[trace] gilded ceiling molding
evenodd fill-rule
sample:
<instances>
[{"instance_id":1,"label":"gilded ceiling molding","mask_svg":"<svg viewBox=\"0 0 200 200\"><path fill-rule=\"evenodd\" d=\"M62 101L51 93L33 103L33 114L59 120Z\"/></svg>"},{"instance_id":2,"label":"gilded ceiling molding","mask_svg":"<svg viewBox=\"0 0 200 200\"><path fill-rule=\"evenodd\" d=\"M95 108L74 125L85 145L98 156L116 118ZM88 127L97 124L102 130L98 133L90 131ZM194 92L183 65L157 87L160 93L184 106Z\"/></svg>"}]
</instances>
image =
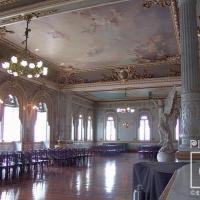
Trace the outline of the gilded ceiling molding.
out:
<instances>
[{"instance_id":1,"label":"gilded ceiling molding","mask_svg":"<svg viewBox=\"0 0 200 200\"><path fill-rule=\"evenodd\" d=\"M171 0L171 5L170 9L173 23L175 34L177 42L178 48L179 54L180 52L180 48L181 50L180 43L180 28L179 15L178 4L176 0Z\"/></svg>"},{"instance_id":2,"label":"gilded ceiling molding","mask_svg":"<svg viewBox=\"0 0 200 200\"><path fill-rule=\"evenodd\" d=\"M30 15L34 18L42 17L45 16L54 14L58 12L58 10L56 9L49 9L51 10L47 10L37 11L29 13L26 15L22 15L20 14L13 17L8 18L4 19L1 20L1 24L11 24L17 22L26 20L26 18L28 14L29 16Z\"/></svg>"},{"instance_id":3,"label":"gilded ceiling molding","mask_svg":"<svg viewBox=\"0 0 200 200\"><path fill-rule=\"evenodd\" d=\"M138 73L135 68L136 67L127 67L129 68L113 69L111 72L111 74L103 74L103 79L99 81L121 81L119 80L124 81L133 80L149 78L153 78L153 76L150 72L149 74L145 69L143 72L144 73Z\"/></svg>"},{"instance_id":4,"label":"gilded ceiling molding","mask_svg":"<svg viewBox=\"0 0 200 200\"><path fill-rule=\"evenodd\" d=\"M171 0L147 0L143 3L143 7L148 8L149 8L156 5L156 6L167 7L171 6Z\"/></svg>"},{"instance_id":5,"label":"gilded ceiling molding","mask_svg":"<svg viewBox=\"0 0 200 200\"><path fill-rule=\"evenodd\" d=\"M173 65L175 64L180 65L180 55L177 55L173 56L166 56L162 58L158 59L151 59L141 58L136 64L120 65L100 66L102 67L90 67L78 68L74 66L72 71L70 68L68 71L69 72L76 72L74 73L83 72L96 71L101 69L102 70L110 69L110 70L114 69L118 69L132 67L150 67L157 66L162 64L169 65ZM66 70L67 72L67 69Z\"/></svg>"},{"instance_id":6,"label":"gilded ceiling molding","mask_svg":"<svg viewBox=\"0 0 200 200\"><path fill-rule=\"evenodd\" d=\"M94 91L117 90L126 88L129 89L141 89L145 88L154 87L158 88L162 86L163 87L167 87L177 85L175 86L180 86L181 84L181 78L179 77L172 77L174 76L170 77L152 78L145 79L131 80L125 82L121 81L109 81L105 82L87 83L79 84L67 85L61 90L64 91L71 91L75 92Z\"/></svg>"},{"instance_id":7,"label":"gilded ceiling molding","mask_svg":"<svg viewBox=\"0 0 200 200\"><path fill-rule=\"evenodd\" d=\"M128 1L129 0L94 0L96 1L90 0L86 0L79 2L81 1L73 0L47 0L42 2L34 3L29 3L29 4L25 6L12 9L5 10L5 11L0 13L0 26L1 26L17 22L22 20L23 16L19 16L23 13L24 15L34 13L40 16L44 16L51 15L57 13L69 12L82 9L97 7L104 5L116 4L117 3Z\"/></svg>"},{"instance_id":8,"label":"gilded ceiling molding","mask_svg":"<svg viewBox=\"0 0 200 200\"><path fill-rule=\"evenodd\" d=\"M0 0L0 6L4 6L15 3L22 1L20 0Z\"/></svg>"}]
</instances>

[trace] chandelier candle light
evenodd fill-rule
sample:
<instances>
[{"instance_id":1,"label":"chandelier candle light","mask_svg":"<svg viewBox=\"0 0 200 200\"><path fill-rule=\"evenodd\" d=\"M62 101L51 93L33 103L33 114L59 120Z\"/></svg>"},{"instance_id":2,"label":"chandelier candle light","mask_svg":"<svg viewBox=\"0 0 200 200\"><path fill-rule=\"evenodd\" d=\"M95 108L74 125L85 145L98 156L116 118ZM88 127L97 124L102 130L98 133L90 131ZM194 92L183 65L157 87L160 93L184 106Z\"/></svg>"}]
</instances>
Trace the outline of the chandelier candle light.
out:
<instances>
[{"instance_id":1,"label":"chandelier candle light","mask_svg":"<svg viewBox=\"0 0 200 200\"><path fill-rule=\"evenodd\" d=\"M117 113L134 113L135 111L135 109L130 107L131 106L122 106L124 107L119 108L121 107L117 108L116 112L117 110ZM127 98L127 92L125 87L124 94L124 98Z\"/></svg>"},{"instance_id":2,"label":"chandelier candle light","mask_svg":"<svg viewBox=\"0 0 200 200\"><path fill-rule=\"evenodd\" d=\"M2 68L6 70L7 72L7 73L11 74L16 77L17 76L25 76L28 78L39 78L41 75L46 76L48 73L48 69L47 67L43 67L43 62L41 61L36 61L36 60L27 49L28 43L29 32L32 30L29 28L29 24L31 20L32 16L30 15L26 15L28 16L25 16L26 21L25 40L25 48L23 52L18 56L20 57L14 56L13 55L10 59L10 61L6 61L2 63Z\"/></svg>"}]
</instances>

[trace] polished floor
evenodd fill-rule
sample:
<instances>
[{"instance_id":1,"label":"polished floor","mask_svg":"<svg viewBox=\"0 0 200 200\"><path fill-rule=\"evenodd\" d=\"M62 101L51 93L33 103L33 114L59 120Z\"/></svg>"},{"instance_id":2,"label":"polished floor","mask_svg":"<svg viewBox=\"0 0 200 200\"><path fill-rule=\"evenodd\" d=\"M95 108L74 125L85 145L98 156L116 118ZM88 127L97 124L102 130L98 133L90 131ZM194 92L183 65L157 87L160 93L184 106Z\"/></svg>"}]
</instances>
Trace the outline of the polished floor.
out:
<instances>
[{"instance_id":1,"label":"polished floor","mask_svg":"<svg viewBox=\"0 0 200 200\"><path fill-rule=\"evenodd\" d=\"M45 169L43 174L33 174L31 178L26 176L10 181L5 181L1 183L0 192L0 200L78 200L76 199L85 200L105 200L109 199L116 200L132 200L132 176L133 166L139 159L137 154L129 153L125 153L118 156L112 156L106 157L98 156L91 159L87 166L77 167L50 167L49 169Z\"/></svg>"}]
</instances>

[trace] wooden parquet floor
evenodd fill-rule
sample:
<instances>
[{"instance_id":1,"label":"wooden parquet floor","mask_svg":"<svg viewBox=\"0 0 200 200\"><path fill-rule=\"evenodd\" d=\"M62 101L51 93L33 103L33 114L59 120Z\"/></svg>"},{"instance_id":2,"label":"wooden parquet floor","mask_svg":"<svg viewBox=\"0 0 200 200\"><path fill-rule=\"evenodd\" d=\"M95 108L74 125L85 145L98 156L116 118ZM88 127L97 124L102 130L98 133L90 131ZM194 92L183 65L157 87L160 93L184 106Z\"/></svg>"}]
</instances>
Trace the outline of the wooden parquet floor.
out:
<instances>
[{"instance_id":1,"label":"wooden parquet floor","mask_svg":"<svg viewBox=\"0 0 200 200\"><path fill-rule=\"evenodd\" d=\"M96 156L95 158L91 158L87 166L77 167L53 167L45 168L43 174L39 173L27 176L28 175L12 180L2 181L0 186L0 200L80 200L106 200L110 199L115 200L132 200L132 184L133 164L139 161L138 155L133 153L125 153L118 156Z\"/></svg>"}]
</instances>

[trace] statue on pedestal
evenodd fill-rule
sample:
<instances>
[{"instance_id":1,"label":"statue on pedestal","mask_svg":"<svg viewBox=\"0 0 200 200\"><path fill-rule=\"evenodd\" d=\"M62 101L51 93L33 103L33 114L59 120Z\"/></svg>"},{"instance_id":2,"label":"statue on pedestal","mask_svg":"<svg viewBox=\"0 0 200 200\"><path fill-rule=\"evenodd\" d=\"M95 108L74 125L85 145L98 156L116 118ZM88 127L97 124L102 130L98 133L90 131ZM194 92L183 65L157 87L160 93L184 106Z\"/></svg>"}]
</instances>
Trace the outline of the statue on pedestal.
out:
<instances>
[{"instance_id":1,"label":"statue on pedestal","mask_svg":"<svg viewBox=\"0 0 200 200\"><path fill-rule=\"evenodd\" d=\"M159 110L159 117L158 130L160 137L160 145L162 145L161 149L160 149L157 157L158 159L163 161L163 159L164 157L164 160L169 161L174 159L173 155L174 153L173 143L171 130L170 127L170 123L169 123L174 110L174 105L176 101L177 94L176 89L176 87L173 87L169 94L167 98L164 102L160 100L158 102L153 101L156 106ZM158 158L160 155L162 158Z\"/></svg>"}]
</instances>

